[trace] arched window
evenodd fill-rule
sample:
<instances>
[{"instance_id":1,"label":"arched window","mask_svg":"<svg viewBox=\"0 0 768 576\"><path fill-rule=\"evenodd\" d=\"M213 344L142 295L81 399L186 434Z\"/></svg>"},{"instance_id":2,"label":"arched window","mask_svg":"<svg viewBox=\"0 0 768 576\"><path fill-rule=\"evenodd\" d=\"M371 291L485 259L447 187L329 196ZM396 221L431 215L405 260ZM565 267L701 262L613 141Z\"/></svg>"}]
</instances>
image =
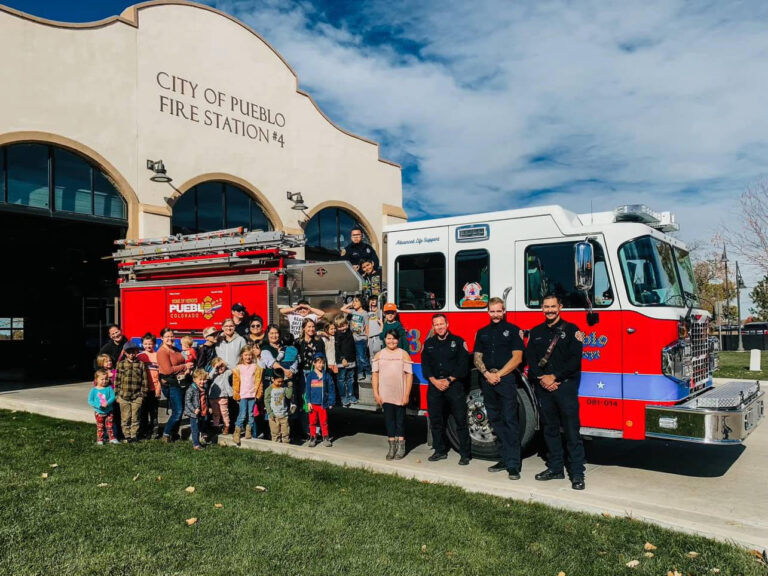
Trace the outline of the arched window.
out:
<instances>
[{"instance_id":1,"label":"arched window","mask_svg":"<svg viewBox=\"0 0 768 576\"><path fill-rule=\"evenodd\" d=\"M172 227L172 234L190 234L206 232L242 226L251 230L272 230L273 226L265 212L258 203L250 194L238 186L223 181L210 181L195 186L183 194L173 206Z\"/></svg>"},{"instance_id":2,"label":"arched window","mask_svg":"<svg viewBox=\"0 0 768 576\"><path fill-rule=\"evenodd\" d=\"M122 225L127 218L126 203L111 180L97 167L76 153L51 145L37 143L10 144L0 148L0 208L12 209L16 206L23 206L38 211L45 211L63 216L92 217L119 221Z\"/></svg>"},{"instance_id":3,"label":"arched window","mask_svg":"<svg viewBox=\"0 0 768 576\"><path fill-rule=\"evenodd\" d=\"M353 214L342 208L334 207L329 207L321 210L308 221L304 229L306 236L305 254L307 259L314 260L328 260L340 258L340 250L350 242L349 232L355 225L363 229L363 241L370 243L364 228L359 221Z\"/></svg>"}]
</instances>

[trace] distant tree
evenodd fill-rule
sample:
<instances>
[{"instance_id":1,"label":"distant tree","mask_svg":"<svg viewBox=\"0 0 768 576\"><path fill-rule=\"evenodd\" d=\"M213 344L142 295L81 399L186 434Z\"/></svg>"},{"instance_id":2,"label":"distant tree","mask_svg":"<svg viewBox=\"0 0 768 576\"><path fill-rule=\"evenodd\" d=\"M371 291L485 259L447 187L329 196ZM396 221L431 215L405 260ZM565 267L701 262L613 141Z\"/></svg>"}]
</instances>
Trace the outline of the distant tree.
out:
<instances>
[{"instance_id":1,"label":"distant tree","mask_svg":"<svg viewBox=\"0 0 768 576\"><path fill-rule=\"evenodd\" d=\"M750 309L751 313L757 316L759 320L768 321L768 274L763 279L759 281L749 294L755 306Z\"/></svg>"},{"instance_id":2,"label":"distant tree","mask_svg":"<svg viewBox=\"0 0 768 576\"><path fill-rule=\"evenodd\" d=\"M768 179L763 179L747 187L740 197L740 228L728 231L728 238L735 252L743 256L752 263L762 269L763 273L768 275Z\"/></svg>"}]
</instances>

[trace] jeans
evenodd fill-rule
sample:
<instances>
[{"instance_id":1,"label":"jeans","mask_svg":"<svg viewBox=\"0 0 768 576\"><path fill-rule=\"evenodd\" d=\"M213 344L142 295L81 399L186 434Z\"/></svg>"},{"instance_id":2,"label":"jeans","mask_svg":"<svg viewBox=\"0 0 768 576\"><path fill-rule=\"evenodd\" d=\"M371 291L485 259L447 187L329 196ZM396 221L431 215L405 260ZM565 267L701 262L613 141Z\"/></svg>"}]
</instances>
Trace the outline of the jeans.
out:
<instances>
[{"instance_id":1,"label":"jeans","mask_svg":"<svg viewBox=\"0 0 768 576\"><path fill-rule=\"evenodd\" d=\"M183 409L183 390L179 387L173 386L167 388L168 399L171 407L171 415L165 426L163 434L165 436L170 436L174 430L174 428L181 420Z\"/></svg>"},{"instance_id":2,"label":"jeans","mask_svg":"<svg viewBox=\"0 0 768 576\"><path fill-rule=\"evenodd\" d=\"M362 376L366 374L371 374L371 368L370 361L368 357L368 338L361 340L354 339L356 351L356 363L359 376Z\"/></svg>"},{"instance_id":3,"label":"jeans","mask_svg":"<svg viewBox=\"0 0 768 576\"><path fill-rule=\"evenodd\" d=\"M585 467L585 453L580 431L578 392L580 379L568 379L560 384L556 391L550 392L539 385L534 389L541 408L541 418L543 426L543 434L547 449L547 468L558 473L564 469L564 458L562 440L560 431L562 427L566 439L567 461L567 469L571 478L584 477Z\"/></svg>"},{"instance_id":4,"label":"jeans","mask_svg":"<svg viewBox=\"0 0 768 576\"><path fill-rule=\"evenodd\" d=\"M235 426L241 428L242 428L247 419L247 426L250 426L254 435L256 434L255 423L255 418L253 414L253 411L255 403L255 398L241 398L239 401L239 411Z\"/></svg>"},{"instance_id":5,"label":"jeans","mask_svg":"<svg viewBox=\"0 0 768 576\"><path fill-rule=\"evenodd\" d=\"M190 438L192 442L194 447L200 446L200 430L205 428L204 419L195 417L189 417L191 431Z\"/></svg>"},{"instance_id":6,"label":"jeans","mask_svg":"<svg viewBox=\"0 0 768 576\"><path fill-rule=\"evenodd\" d=\"M446 423L444 414L447 407L455 422L460 445L460 455L467 458L471 457L471 443L467 423L468 410L462 382L453 381L447 390L443 391L438 390L434 385L430 384L427 391L427 395L429 419L432 436L432 443L434 451L439 454L444 454L448 451L444 438Z\"/></svg>"},{"instance_id":7,"label":"jeans","mask_svg":"<svg viewBox=\"0 0 768 576\"><path fill-rule=\"evenodd\" d=\"M517 387L514 375L506 375L498 384L491 386L483 377L481 382L484 400L489 422L500 444L501 450L501 462L510 470L521 471L521 447L519 437Z\"/></svg>"},{"instance_id":8,"label":"jeans","mask_svg":"<svg viewBox=\"0 0 768 576\"><path fill-rule=\"evenodd\" d=\"M395 438L404 437L404 427L406 410L406 406L397 405L388 403L384 403L382 407L383 411L386 431L389 438Z\"/></svg>"},{"instance_id":9,"label":"jeans","mask_svg":"<svg viewBox=\"0 0 768 576\"><path fill-rule=\"evenodd\" d=\"M355 370L354 367L350 368L339 366L338 379L339 396L343 404L350 404L358 401L354 393L354 374Z\"/></svg>"}]
</instances>

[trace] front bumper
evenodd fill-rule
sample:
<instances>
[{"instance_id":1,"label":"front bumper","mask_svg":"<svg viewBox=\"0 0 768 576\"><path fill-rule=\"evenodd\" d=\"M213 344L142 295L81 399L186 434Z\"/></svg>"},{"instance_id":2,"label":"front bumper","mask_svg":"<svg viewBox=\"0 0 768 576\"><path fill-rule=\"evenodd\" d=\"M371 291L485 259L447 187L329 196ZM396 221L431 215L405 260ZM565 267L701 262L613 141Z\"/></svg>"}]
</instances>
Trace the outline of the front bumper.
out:
<instances>
[{"instance_id":1,"label":"front bumper","mask_svg":"<svg viewBox=\"0 0 768 576\"><path fill-rule=\"evenodd\" d=\"M765 416L764 393L757 382L733 382L712 388L680 405L665 406L646 405L646 436L650 437L710 444L740 444L758 426Z\"/></svg>"}]
</instances>

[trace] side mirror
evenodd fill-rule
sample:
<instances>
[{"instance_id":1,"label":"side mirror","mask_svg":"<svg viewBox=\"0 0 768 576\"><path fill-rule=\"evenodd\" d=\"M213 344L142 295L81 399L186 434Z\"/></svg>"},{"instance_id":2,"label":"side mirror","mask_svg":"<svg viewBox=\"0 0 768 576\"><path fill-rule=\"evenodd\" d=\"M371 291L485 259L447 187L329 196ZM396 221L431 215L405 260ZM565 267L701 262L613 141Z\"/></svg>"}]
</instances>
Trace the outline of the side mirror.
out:
<instances>
[{"instance_id":1,"label":"side mirror","mask_svg":"<svg viewBox=\"0 0 768 576\"><path fill-rule=\"evenodd\" d=\"M575 287L579 290L584 291L588 291L593 287L594 279L594 250L592 245L588 242L580 242L575 245L574 261L575 271Z\"/></svg>"}]
</instances>

